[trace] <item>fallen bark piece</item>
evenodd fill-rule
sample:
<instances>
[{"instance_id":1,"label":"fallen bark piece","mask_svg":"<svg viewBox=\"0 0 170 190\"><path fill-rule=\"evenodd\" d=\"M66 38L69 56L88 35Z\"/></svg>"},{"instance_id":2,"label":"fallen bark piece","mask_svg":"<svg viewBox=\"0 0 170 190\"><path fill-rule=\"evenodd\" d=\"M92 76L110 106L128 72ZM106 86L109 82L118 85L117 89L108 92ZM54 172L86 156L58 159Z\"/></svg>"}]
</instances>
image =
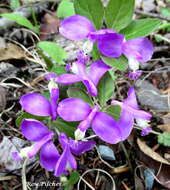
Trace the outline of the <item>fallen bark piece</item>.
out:
<instances>
[{"instance_id":1,"label":"fallen bark piece","mask_svg":"<svg viewBox=\"0 0 170 190\"><path fill-rule=\"evenodd\" d=\"M4 88L0 86L0 112L1 112L5 109L6 105L7 100L6 102L6 96L7 94L5 88Z\"/></svg>"},{"instance_id":2,"label":"fallen bark piece","mask_svg":"<svg viewBox=\"0 0 170 190\"><path fill-rule=\"evenodd\" d=\"M147 81L140 81L140 80L136 83L137 91L137 96L139 101L141 105L146 106L151 109L159 113L160 112L169 112L170 110L169 106L168 105L168 96L167 96L163 94L155 87L150 83Z\"/></svg>"}]
</instances>

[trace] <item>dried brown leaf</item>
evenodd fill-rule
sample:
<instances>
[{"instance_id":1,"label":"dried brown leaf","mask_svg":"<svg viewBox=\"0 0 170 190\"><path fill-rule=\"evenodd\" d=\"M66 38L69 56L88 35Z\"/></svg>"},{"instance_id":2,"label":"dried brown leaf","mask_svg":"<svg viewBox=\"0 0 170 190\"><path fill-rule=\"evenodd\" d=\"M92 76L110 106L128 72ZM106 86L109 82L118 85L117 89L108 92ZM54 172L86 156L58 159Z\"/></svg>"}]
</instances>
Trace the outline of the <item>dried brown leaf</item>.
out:
<instances>
[{"instance_id":1,"label":"dried brown leaf","mask_svg":"<svg viewBox=\"0 0 170 190\"><path fill-rule=\"evenodd\" d=\"M167 114L162 117L162 118L164 122L164 124L170 124L170 113Z\"/></svg>"},{"instance_id":2,"label":"dried brown leaf","mask_svg":"<svg viewBox=\"0 0 170 190\"><path fill-rule=\"evenodd\" d=\"M18 46L14 44L10 43L8 43L7 42L6 47L2 48L0 48L0 61L2 61L14 59L23 59L27 56L25 56L25 52Z\"/></svg>"},{"instance_id":3,"label":"dried brown leaf","mask_svg":"<svg viewBox=\"0 0 170 190\"><path fill-rule=\"evenodd\" d=\"M165 132L169 132L170 134L170 123L168 124L158 125L157 127L160 129Z\"/></svg>"},{"instance_id":4,"label":"dried brown leaf","mask_svg":"<svg viewBox=\"0 0 170 190\"><path fill-rule=\"evenodd\" d=\"M42 40L46 40L49 36L50 35L56 33L58 33L58 29L60 21L58 17L57 17L55 13L49 14L50 13L46 13L44 17L44 23L40 25L40 39Z\"/></svg>"},{"instance_id":5,"label":"dried brown leaf","mask_svg":"<svg viewBox=\"0 0 170 190\"><path fill-rule=\"evenodd\" d=\"M141 151L148 156L157 161L165 164L170 165L170 162L169 162L165 159L159 154L155 152L147 145L146 144L143 140L142 142L138 137L137 142L137 143Z\"/></svg>"}]
</instances>

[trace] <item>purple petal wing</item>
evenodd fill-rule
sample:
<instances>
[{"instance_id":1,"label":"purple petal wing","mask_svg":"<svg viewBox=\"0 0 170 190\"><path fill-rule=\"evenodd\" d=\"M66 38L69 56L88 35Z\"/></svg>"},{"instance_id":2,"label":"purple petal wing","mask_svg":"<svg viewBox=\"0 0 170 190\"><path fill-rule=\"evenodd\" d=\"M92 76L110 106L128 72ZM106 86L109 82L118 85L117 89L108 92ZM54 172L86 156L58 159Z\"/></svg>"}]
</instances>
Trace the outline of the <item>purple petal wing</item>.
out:
<instances>
[{"instance_id":1,"label":"purple petal wing","mask_svg":"<svg viewBox=\"0 0 170 190\"><path fill-rule=\"evenodd\" d=\"M94 41L98 40L104 35L108 33L116 33L114 30L110 29L101 29L94 32L91 32L88 37L92 42L96 42Z\"/></svg>"},{"instance_id":2,"label":"purple petal wing","mask_svg":"<svg viewBox=\"0 0 170 190\"><path fill-rule=\"evenodd\" d=\"M88 93L92 96L97 96L97 89L93 82L91 80L87 79L86 79L82 81L85 86L86 86Z\"/></svg>"},{"instance_id":3,"label":"purple petal wing","mask_svg":"<svg viewBox=\"0 0 170 190\"><path fill-rule=\"evenodd\" d=\"M60 176L65 173L67 162L68 164L69 153L70 149L69 151L69 146L66 146L63 152L57 162L56 166L55 167L55 171L54 175L58 177L59 176Z\"/></svg>"},{"instance_id":4,"label":"purple petal wing","mask_svg":"<svg viewBox=\"0 0 170 190\"><path fill-rule=\"evenodd\" d=\"M125 105L124 108L126 110L135 118L138 118L146 120L150 120L152 116L151 114L145 111L141 110L137 110Z\"/></svg>"},{"instance_id":5,"label":"purple petal wing","mask_svg":"<svg viewBox=\"0 0 170 190\"><path fill-rule=\"evenodd\" d=\"M53 120L56 120L57 116L57 105L59 97L59 88L52 88L50 95L50 101L51 105L52 117Z\"/></svg>"},{"instance_id":6,"label":"purple petal wing","mask_svg":"<svg viewBox=\"0 0 170 190\"><path fill-rule=\"evenodd\" d=\"M73 155L71 153L69 148L68 153L68 158L69 166L74 170L78 169L77 168L77 163Z\"/></svg>"},{"instance_id":7,"label":"purple petal wing","mask_svg":"<svg viewBox=\"0 0 170 190\"><path fill-rule=\"evenodd\" d=\"M30 93L28 94L27 94L21 97L20 102L21 105L24 110L29 113L34 115L41 116L51 116L51 105L49 101L44 97L41 95L37 93Z\"/></svg>"},{"instance_id":8,"label":"purple petal wing","mask_svg":"<svg viewBox=\"0 0 170 190\"><path fill-rule=\"evenodd\" d=\"M111 67L107 65L101 60L99 60L95 61L95 62L91 64L90 69L89 76L95 85L96 87L98 83L101 78Z\"/></svg>"},{"instance_id":9,"label":"purple petal wing","mask_svg":"<svg viewBox=\"0 0 170 190\"><path fill-rule=\"evenodd\" d=\"M134 123L134 119L133 115L128 112L124 109L122 109L121 116L119 120L117 121L117 125L119 129L119 132L121 139L122 142L123 140L127 139L131 132L133 128Z\"/></svg>"},{"instance_id":10,"label":"purple petal wing","mask_svg":"<svg viewBox=\"0 0 170 190\"><path fill-rule=\"evenodd\" d=\"M92 127L97 136L103 140L104 141L113 144L115 144L121 141L122 139L122 134L119 126L115 120L110 116L103 112L97 112L92 122Z\"/></svg>"},{"instance_id":11,"label":"purple petal wing","mask_svg":"<svg viewBox=\"0 0 170 190\"><path fill-rule=\"evenodd\" d=\"M35 156L36 153L40 151L39 150L43 147L44 144L48 142L48 141L52 139L53 134L48 134L48 135L44 137L39 141L38 141L30 147L28 152L27 153L29 158L33 158L31 157Z\"/></svg>"},{"instance_id":12,"label":"purple petal wing","mask_svg":"<svg viewBox=\"0 0 170 190\"><path fill-rule=\"evenodd\" d=\"M137 100L136 98L136 95L134 87L130 87L128 91L128 97L125 99L124 99L123 103L137 110L138 108L139 110Z\"/></svg>"},{"instance_id":13,"label":"purple petal wing","mask_svg":"<svg viewBox=\"0 0 170 190\"><path fill-rule=\"evenodd\" d=\"M56 74L52 72L49 72L45 74L44 77L47 81L48 80L54 79L58 76Z\"/></svg>"},{"instance_id":14,"label":"purple petal wing","mask_svg":"<svg viewBox=\"0 0 170 190\"><path fill-rule=\"evenodd\" d=\"M61 118L67 121L80 121L86 119L86 118L89 114L91 110L90 106L85 102L79 98L67 98L60 102L58 106L58 113Z\"/></svg>"},{"instance_id":15,"label":"purple petal wing","mask_svg":"<svg viewBox=\"0 0 170 190\"><path fill-rule=\"evenodd\" d=\"M82 80L78 75L72 74L63 74L59 76L55 79L56 82L64 85L67 85L82 81Z\"/></svg>"},{"instance_id":16,"label":"purple petal wing","mask_svg":"<svg viewBox=\"0 0 170 190\"><path fill-rule=\"evenodd\" d=\"M48 141L47 143L42 146L40 153L40 163L42 167L49 171L53 171L55 168L57 162L60 156L57 149L56 148L52 141Z\"/></svg>"},{"instance_id":17,"label":"purple petal wing","mask_svg":"<svg viewBox=\"0 0 170 190\"><path fill-rule=\"evenodd\" d=\"M143 37L139 37L139 38L132 39L125 42L124 41L123 48L123 52L126 56L126 57L130 58L130 57L134 58L140 62L142 62L142 63L147 61L151 59L152 55L154 50L153 45L150 40L147 40L149 39Z\"/></svg>"},{"instance_id":18,"label":"purple petal wing","mask_svg":"<svg viewBox=\"0 0 170 190\"><path fill-rule=\"evenodd\" d=\"M69 141L70 147L71 152L76 155L79 155L83 153L92 149L96 143L93 140L85 142L81 142L70 139Z\"/></svg>"},{"instance_id":19,"label":"purple petal wing","mask_svg":"<svg viewBox=\"0 0 170 190\"><path fill-rule=\"evenodd\" d=\"M28 140L36 142L40 141L43 137L48 135L52 132L50 131L49 131L45 125L39 121L34 119L26 119L22 121L21 125L21 129L23 136L27 138Z\"/></svg>"},{"instance_id":20,"label":"purple petal wing","mask_svg":"<svg viewBox=\"0 0 170 190\"><path fill-rule=\"evenodd\" d=\"M66 133L60 133L59 137L59 141L63 149L65 149L65 148L68 143L68 139L66 135L64 134Z\"/></svg>"},{"instance_id":21,"label":"purple petal wing","mask_svg":"<svg viewBox=\"0 0 170 190\"><path fill-rule=\"evenodd\" d=\"M74 15L65 19L61 22L59 30L61 35L62 35L67 38L71 40L79 40L83 39L87 37L89 33L95 31L95 29L93 25L90 20L89 20L85 17L78 15Z\"/></svg>"},{"instance_id":22,"label":"purple petal wing","mask_svg":"<svg viewBox=\"0 0 170 190\"><path fill-rule=\"evenodd\" d=\"M112 58L119 57L122 53L122 46L124 38L124 36L120 34L114 33L110 33L103 35L98 41L98 48L101 53L105 56Z\"/></svg>"}]
</instances>

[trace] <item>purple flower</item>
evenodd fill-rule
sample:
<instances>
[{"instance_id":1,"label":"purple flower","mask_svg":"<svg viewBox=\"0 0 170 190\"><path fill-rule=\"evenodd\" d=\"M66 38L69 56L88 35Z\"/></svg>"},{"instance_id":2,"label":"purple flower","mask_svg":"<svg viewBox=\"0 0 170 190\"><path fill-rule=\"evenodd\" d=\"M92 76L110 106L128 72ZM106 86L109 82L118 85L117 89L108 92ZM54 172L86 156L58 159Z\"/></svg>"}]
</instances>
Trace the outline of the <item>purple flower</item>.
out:
<instances>
[{"instance_id":1,"label":"purple flower","mask_svg":"<svg viewBox=\"0 0 170 190\"><path fill-rule=\"evenodd\" d=\"M75 133L76 140L77 139L82 139L84 136L87 129L91 126L96 135L100 137L102 140L112 144L115 144L127 138L129 134L129 129L125 129L130 127L132 126L127 125L126 127L126 123L119 123L119 121L115 121L111 116L103 112L99 112L99 108L96 106L92 107L88 104L82 100L78 98L67 98L60 102L58 106L58 113L61 118L67 121L81 121Z\"/></svg>"},{"instance_id":2,"label":"purple flower","mask_svg":"<svg viewBox=\"0 0 170 190\"><path fill-rule=\"evenodd\" d=\"M151 114L142 110L139 110L139 108L137 102L135 91L133 87L130 87L128 91L128 97L122 102L117 101L113 101L110 103L115 104L116 104L120 105L122 109L121 114L121 116L119 120L118 121L119 125L123 127L123 133L127 135L124 136L126 139L130 134L132 130L134 123L134 119L136 119L136 121L141 123L141 121L150 120L152 116Z\"/></svg>"},{"instance_id":3,"label":"purple flower","mask_svg":"<svg viewBox=\"0 0 170 190\"><path fill-rule=\"evenodd\" d=\"M141 76L142 72L143 71L132 71L134 72L130 72L128 75L128 77L132 80L136 80Z\"/></svg>"},{"instance_id":4,"label":"purple flower","mask_svg":"<svg viewBox=\"0 0 170 190\"><path fill-rule=\"evenodd\" d=\"M111 29L107 29L95 30L95 28L91 21L89 20L85 17L78 15L74 15L65 19L61 22L59 30L62 35L67 38L73 40L77 40L88 39L93 43L97 41L99 50L103 55L113 57L113 58L118 57L122 54L122 45L124 38L124 36L115 32L115 31Z\"/></svg>"},{"instance_id":5,"label":"purple flower","mask_svg":"<svg viewBox=\"0 0 170 190\"><path fill-rule=\"evenodd\" d=\"M86 151L91 150L95 144L95 142L93 141L80 142L70 139L70 138L68 139L64 133L60 133L59 137L59 141L62 147L63 151L63 152L60 157L55 167L55 171L54 175L57 176L59 176L63 174L67 174L67 171L72 170L70 169L76 170L77 168L77 164L75 159L73 155L79 155L85 152Z\"/></svg>"},{"instance_id":6,"label":"purple flower","mask_svg":"<svg viewBox=\"0 0 170 190\"><path fill-rule=\"evenodd\" d=\"M98 60L94 62L90 65L89 71L87 71L85 63L88 59L87 56L89 55L85 56L81 51L81 54L79 54L78 59L76 62L74 62L71 68L71 69L74 74L66 74L58 75L60 76L55 75L55 82L65 85L73 84L74 83L79 82L83 82L83 83L86 87L89 93L93 96L97 96L97 85L102 76L108 71L111 67L105 64L104 63L102 60ZM46 74L49 75L51 74ZM53 75L52 73L51 75Z\"/></svg>"},{"instance_id":7,"label":"purple flower","mask_svg":"<svg viewBox=\"0 0 170 190\"><path fill-rule=\"evenodd\" d=\"M59 89L56 85L56 83L51 80L50 84L49 82L50 96L50 101L46 98L40 94L38 93L29 93L25 95L22 96L20 100L20 103L23 109L27 112L34 115L41 116L51 116L52 120L55 120L57 117L57 104L59 96ZM47 76L47 78L49 77L51 76Z\"/></svg>"},{"instance_id":8,"label":"purple flower","mask_svg":"<svg viewBox=\"0 0 170 190\"><path fill-rule=\"evenodd\" d=\"M148 135L152 130L150 127L145 127L147 128L143 128L141 132L141 135L144 136Z\"/></svg>"},{"instance_id":9,"label":"purple flower","mask_svg":"<svg viewBox=\"0 0 170 190\"><path fill-rule=\"evenodd\" d=\"M19 152L21 153L15 152L12 153L13 158L17 161L20 161L24 159L25 158L30 158L34 157L40 150L40 163L45 169L49 171L53 171L59 158L59 154L55 146L52 141L52 138L54 134L53 132L48 130L46 126L44 124L37 120L31 119L26 119L22 121L21 126L21 130L24 137L28 140L32 141L34 143L29 147L24 148Z\"/></svg>"},{"instance_id":10,"label":"purple flower","mask_svg":"<svg viewBox=\"0 0 170 190\"><path fill-rule=\"evenodd\" d=\"M139 38L132 39L124 42L123 45L122 50L124 54L128 59L129 68L133 71L130 75L130 78L134 80L135 79L137 79L140 75L141 74L137 71L139 68L139 63L143 63L148 61L151 59L154 49L152 43L148 39L143 37L139 37Z\"/></svg>"}]
</instances>

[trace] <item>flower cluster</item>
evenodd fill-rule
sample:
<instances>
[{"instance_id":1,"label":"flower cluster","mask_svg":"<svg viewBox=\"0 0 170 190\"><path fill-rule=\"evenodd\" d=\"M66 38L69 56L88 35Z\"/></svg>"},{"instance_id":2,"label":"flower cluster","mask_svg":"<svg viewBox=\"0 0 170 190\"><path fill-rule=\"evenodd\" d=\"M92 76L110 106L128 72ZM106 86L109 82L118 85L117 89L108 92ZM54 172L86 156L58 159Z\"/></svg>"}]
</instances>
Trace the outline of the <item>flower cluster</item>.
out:
<instances>
[{"instance_id":1,"label":"flower cluster","mask_svg":"<svg viewBox=\"0 0 170 190\"><path fill-rule=\"evenodd\" d=\"M116 120L110 115L102 110L102 109L98 103L94 102L93 106L78 97L65 98L60 100L58 85L68 85L82 81L88 92L94 99L98 94L97 86L102 76L112 68L107 65L101 60L97 60L89 64L90 57L82 49L78 54L76 62L66 65L66 69L67 73L59 75L50 72L44 75L44 78L50 81L48 86L50 94L50 100L38 93L30 93L21 97L20 102L23 110L33 115L40 116L46 116L55 121L58 117L67 122L79 122L79 123L75 132L75 140L70 138L64 133L58 133L58 141L61 146L60 151L58 151L53 141L54 132L50 130L40 121L33 119L24 119L21 124L21 130L24 137L34 143L29 147L23 148L20 153L16 152L13 153L13 158L19 162L25 158L31 158L40 152L40 165L49 171L54 171L54 176L59 176L77 168L77 164L73 155L77 156L87 151L92 149L95 144L94 140L84 141L84 137L86 136L86 131L91 127L93 131L99 138L108 143L115 144L128 138L133 128L135 121L143 130L143 135L146 135L150 130L148 123L152 116L151 114L140 109L137 101L134 87L129 88L127 98L122 101L122 102L115 100L110 101L112 105L119 105L121 109L120 119ZM153 51L153 47L150 41L145 38L137 38L129 40L125 40L125 37L121 34L117 33L111 29L102 29L96 31L92 23L85 17L79 15L75 15L65 19L61 24L60 29L60 33L67 38L74 40L80 40L86 38L92 43L97 43L98 48L102 55L112 58L118 57L123 54L128 58L129 66L133 71L129 76L134 79L140 76L139 67L139 62L145 62L151 58ZM60 153L62 148L64 152Z\"/></svg>"},{"instance_id":2,"label":"flower cluster","mask_svg":"<svg viewBox=\"0 0 170 190\"><path fill-rule=\"evenodd\" d=\"M135 79L139 77L141 73L141 72L138 71L140 62L143 63L151 59L153 52L153 46L151 42L146 38L142 37L139 37L134 39L126 40L124 36L124 35L116 33L117 32L111 29L107 29L95 30L95 28L91 21L84 17L79 15L74 15L67 18L61 23L60 28L60 33L65 37L71 40L76 40L87 39L92 43L97 43L98 48L102 55L112 58L115 58L120 56L123 54L127 57L129 66L132 71L133 72L129 74L130 79Z\"/></svg>"}]
</instances>

